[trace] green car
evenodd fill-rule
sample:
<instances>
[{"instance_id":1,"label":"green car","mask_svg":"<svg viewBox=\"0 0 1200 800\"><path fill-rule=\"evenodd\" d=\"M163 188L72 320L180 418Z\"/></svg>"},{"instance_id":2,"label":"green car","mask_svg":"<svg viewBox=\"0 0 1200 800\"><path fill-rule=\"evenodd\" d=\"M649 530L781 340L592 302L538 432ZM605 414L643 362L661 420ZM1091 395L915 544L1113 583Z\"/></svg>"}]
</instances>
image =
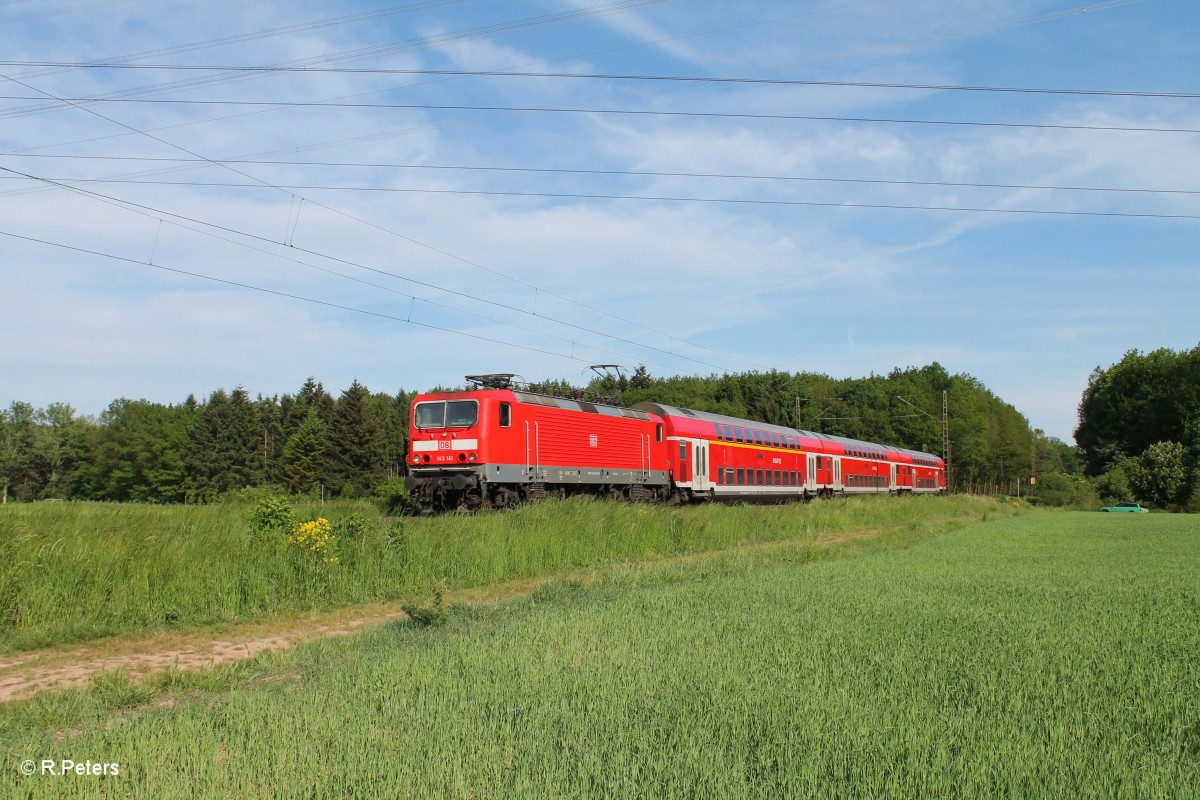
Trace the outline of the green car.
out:
<instances>
[{"instance_id":1,"label":"green car","mask_svg":"<svg viewBox=\"0 0 1200 800\"><path fill-rule=\"evenodd\" d=\"M1121 512L1144 513L1148 513L1148 509L1144 508L1139 503L1118 503L1118 504L1102 508L1101 512Z\"/></svg>"}]
</instances>

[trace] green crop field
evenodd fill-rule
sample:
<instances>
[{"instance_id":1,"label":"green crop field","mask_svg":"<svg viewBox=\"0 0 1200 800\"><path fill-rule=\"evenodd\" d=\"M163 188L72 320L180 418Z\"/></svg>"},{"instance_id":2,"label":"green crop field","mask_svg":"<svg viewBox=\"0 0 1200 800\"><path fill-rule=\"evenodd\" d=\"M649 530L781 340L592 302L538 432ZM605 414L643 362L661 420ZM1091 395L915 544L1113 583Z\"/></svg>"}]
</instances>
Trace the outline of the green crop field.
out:
<instances>
[{"instance_id":1,"label":"green crop field","mask_svg":"<svg viewBox=\"0 0 1200 800\"><path fill-rule=\"evenodd\" d=\"M283 533L257 534L249 524L253 507L240 505L186 506L74 503L14 504L0 508L0 653L117 634L230 623L377 601L413 598L428 593L431 582L444 580L455 590L620 562L717 549L737 544L780 540L813 541L822 536L885 526L930 530L1015 511L985 498L881 498L773 507L716 507L679 509L584 501L539 503L503 513L386 520L370 504L301 505L295 511L299 520L329 517L336 533L337 564L327 564L290 544ZM363 522L351 532L341 532L353 514Z\"/></svg>"},{"instance_id":2,"label":"green crop field","mask_svg":"<svg viewBox=\"0 0 1200 800\"><path fill-rule=\"evenodd\" d=\"M588 586L564 581L499 607L456 609L441 628L395 623L358 637L320 642L262 659L226 684L165 689L114 712L113 685L81 694L48 695L0 709L0 736L5 752L0 794L30 797L762 797L1002 797L1191 798L1200 796L1200 524L1187 516L1038 513L961 527L902 549L863 548L856 557L809 561L810 545L733 549L723 558L674 562L658 570L611 568L608 579ZM119 777L22 778L12 766L24 758L117 762Z\"/></svg>"}]
</instances>

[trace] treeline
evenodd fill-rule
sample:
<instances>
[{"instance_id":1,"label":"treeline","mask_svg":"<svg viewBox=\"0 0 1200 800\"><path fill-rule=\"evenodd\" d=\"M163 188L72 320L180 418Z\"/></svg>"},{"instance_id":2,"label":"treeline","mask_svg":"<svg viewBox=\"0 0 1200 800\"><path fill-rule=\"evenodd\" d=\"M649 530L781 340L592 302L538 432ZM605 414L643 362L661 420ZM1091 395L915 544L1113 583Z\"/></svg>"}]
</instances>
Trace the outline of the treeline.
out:
<instances>
[{"instance_id":1,"label":"treeline","mask_svg":"<svg viewBox=\"0 0 1200 800\"><path fill-rule=\"evenodd\" d=\"M1200 512L1200 345L1192 349L1178 352L1164 348L1147 353L1132 350L1110 368L1093 370L1079 406L1079 424L1075 433L1086 471L1105 499L1135 499L1158 506Z\"/></svg>"},{"instance_id":2,"label":"treeline","mask_svg":"<svg viewBox=\"0 0 1200 800\"><path fill-rule=\"evenodd\" d=\"M336 399L311 377L295 395L250 398L245 388L215 391L202 403L191 397L176 406L122 398L112 403L97 419L77 416L69 405L53 404L42 410L18 401L0 414L0 491L15 500L58 498L166 503L205 503L248 488L267 486L296 494L365 495L389 478L401 475L407 439L408 411L415 393L373 394L356 381Z\"/></svg>"},{"instance_id":3,"label":"treeline","mask_svg":"<svg viewBox=\"0 0 1200 800\"><path fill-rule=\"evenodd\" d=\"M412 393L376 394L356 382L335 399L312 377L295 395L250 398L245 388L215 391L205 400L171 405L122 399L114 402L99 418L79 417L64 403L37 409L19 401L0 413L0 484L14 500L57 498L155 502L208 502L257 486L303 495L363 496L403 473ZM772 372L703 377L653 378L643 366L628 376L599 377L583 388L554 381L535 387L548 393L600 398L626 405L649 401L725 414L942 454L942 392L948 397L953 489L959 491L1012 493L1032 475L1045 472L1078 473L1081 466L1074 448L1031 428L1026 418L969 375L951 375L936 363L860 379L835 379L820 374Z\"/></svg>"}]
</instances>

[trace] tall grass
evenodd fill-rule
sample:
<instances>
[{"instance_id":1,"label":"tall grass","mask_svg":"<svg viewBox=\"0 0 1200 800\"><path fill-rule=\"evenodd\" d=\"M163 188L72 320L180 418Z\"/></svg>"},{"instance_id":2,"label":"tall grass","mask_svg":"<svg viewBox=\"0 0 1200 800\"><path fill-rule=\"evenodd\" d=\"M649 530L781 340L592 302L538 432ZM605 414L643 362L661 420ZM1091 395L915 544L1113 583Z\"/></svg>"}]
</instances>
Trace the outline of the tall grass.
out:
<instances>
[{"instance_id":1,"label":"tall grass","mask_svg":"<svg viewBox=\"0 0 1200 800\"><path fill-rule=\"evenodd\" d=\"M368 504L303 505L296 508L298 519L331 518L335 531L350 514L364 515L369 523L357 535L338 537L338 564L326 564L290 544L284 534L258 534L250 528L250 506L220 505L198 507L72 503L12 505L0 509L0 650L24 649L127 632L240 621L375 601L418 598L440 579L457 589L623 561L689 553L747 543L788 539L810 541L825 535L867 528L934 525L950 520L967 520L1010 507L979 498L857 498L847 501L768 507L671 508L582 500L535 503L504 513L386 520Z\"/></svg>"},{"instance_id":2,"label":"tall grass","mask_svg":"<svg viewBox=\"0 0 1200 800\"><path fill-rule=\"evenodd\" d=\"M327 640L275 657L274 679L226 693L178 696L174 708L143 708L59 730L38 727L16 711L0 718L9 758L84 758L120 762L124 771L117 780L0 777L33 798L110 795L280 797L851 797L1190 798L1200 793L1200 538L1189 518L1043 514L991 522L896 553L796 567L786 546L769 559L731 557L722 576L699 564L679 564L661 575L587 586L565 582L497 610L461 610L443 627L424 630L400 623L353 640Z\"/></svg>"}]
</instances>

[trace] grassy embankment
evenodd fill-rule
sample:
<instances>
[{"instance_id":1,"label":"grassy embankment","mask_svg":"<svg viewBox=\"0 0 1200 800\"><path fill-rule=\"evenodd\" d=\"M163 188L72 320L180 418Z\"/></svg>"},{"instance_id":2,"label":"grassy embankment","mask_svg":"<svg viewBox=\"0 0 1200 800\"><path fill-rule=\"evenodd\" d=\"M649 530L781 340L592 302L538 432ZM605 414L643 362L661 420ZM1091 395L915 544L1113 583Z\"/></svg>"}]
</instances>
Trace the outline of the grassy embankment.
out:
<instances>
[{"instance_id":1,"label":"grassy embankment","mask_svg":"<svg viewBox=\"0 0 1200 800\"><path fill-rule=\"evenodd\" d=\"M341 536L336 544L338 564L327 564L289 543L283 534L257 535L248 524L251 508L232 504L197 507L70 503L11 505L0 509L0 653L119 634L237 622L385 600L407 600L427 596L434 580L459 589L622 562L720 549L750 543L786 540L813 542L822 537L866 529L931 531L1015 509L984 498L884 498L770 507L669 508L606 502L539 503L502 513L388 521L368 504L303 505L296 510L301 520L327 516L335 526L355 512L367 518L367 525L357 536Z\"/></svg>"},{"instance_id":2,"label":"grassy embankment","mask_svg":"<svg viewBox=\"0 0 1200 800\"><path fill-rule=\"evenodd\" d=\"M395 623L358 638L321 641L266 659L263 676L230 692L183 692L153 706L79 720L56 719L54 698L37 698L0 715L8 759L90 757L121 762L123 774L105 785L114 796L535 797L1197 797L1200 785L1200 534L1192 517L1040 514L988 522L913 547L800 566L806 546L734 551L716 561L680 562L590 586L563 582L498 608L456 610L440 629ZM32 797L93 796L103 778L21 778L7 769L0 777Z\"/></svg>"}]
</instances>

